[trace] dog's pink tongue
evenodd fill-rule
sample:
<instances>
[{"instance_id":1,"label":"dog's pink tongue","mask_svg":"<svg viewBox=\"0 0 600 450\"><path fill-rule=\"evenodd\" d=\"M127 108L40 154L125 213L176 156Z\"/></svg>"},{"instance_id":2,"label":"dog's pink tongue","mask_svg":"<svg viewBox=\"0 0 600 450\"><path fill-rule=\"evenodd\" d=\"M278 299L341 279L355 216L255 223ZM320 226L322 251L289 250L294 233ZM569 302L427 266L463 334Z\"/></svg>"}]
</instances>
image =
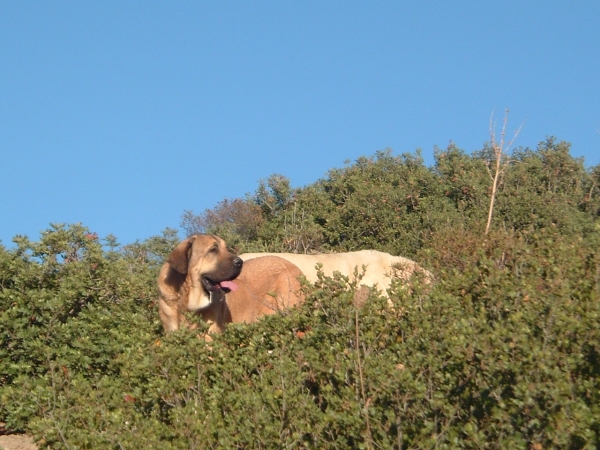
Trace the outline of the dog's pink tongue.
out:
<instances>
[{"instance_id":1,"label":"dog's pink tongue","mask_svg":"<svg viewBox=\"0 0 600 450\"><path fill-rule=\"evenodd\" d=\"M225 288L231 290L229 291L234 291L239 288L238 287L233 281L222 281L220 284L222 288Z\"/></svg>"}]
</instances>

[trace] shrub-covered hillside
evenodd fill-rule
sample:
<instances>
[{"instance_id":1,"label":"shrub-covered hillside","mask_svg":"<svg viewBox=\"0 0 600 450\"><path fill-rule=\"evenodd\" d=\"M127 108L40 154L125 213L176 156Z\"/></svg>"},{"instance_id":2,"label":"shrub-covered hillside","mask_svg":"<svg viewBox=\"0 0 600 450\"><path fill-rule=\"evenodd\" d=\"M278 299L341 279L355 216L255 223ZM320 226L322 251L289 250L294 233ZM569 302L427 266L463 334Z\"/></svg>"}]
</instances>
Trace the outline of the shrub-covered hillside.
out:
<instances>
[{"instance_id":1,"label":"shrub-covered hillside","mask_svg":"<svg viewBox=\"0 0 600 450\"><path fill-rule=\"evenodd\" d=\"M491 193L492 150L487 148L470 156L454 146L436 151L434 167L426 167L418 153L395 156L387 150L332 171L312 185L295 190L284 176L272 175L246 198L226 200L199 215L186 211L182 224L186 232L215 232L239 251L341 251L374 248L414 259L435 273L436 283L426 287L416 278L410 291L392 286L392 307L374 291L364 309L352 307L353 282L324 278L313 288L307 288L308 300L304 306L250 325L234 325L208 345L194 332L182 330L165 337L158 321L155 280L159 266L178 240L173 229L143 242L120 246L112 235L102 239L82 225L54 225L35 242L16 236L14 248L0 247L0 419L7 429L29 431L43 448L89 449L318 448L457 448L590 449L600 447L600 166L589 168L569 154L569 144L548 138L536 150L516 149L499 184L490 233L484 233Z\"/></svg>"},{"instance_id":2,"label":"shrub-covered hillside","mask_svg":"<svg viewBox=\"0 0 600 450\"><path fill-rule=\"evenodd\" d=\"M445 150L436 150L434 167L426 167L419 153L394 156L389 150L376 153L373 157L361 157L353 164L329 172L327 177L301 189L292 189L288 179L278 174L262 181L254 194L242 199L224 200L214 208L197 215L187 210L181 225L189 233L210 231L225 237L230 244L244 251L286 251L304 253L315 251L349 251L366 248L373 248L408 257L424 257L423 252L439 251L438 241L448 241L447 233L454 234L456 229L471 230L478 241L486 221L491 190L491 174L494 156L490 147L469 156L453 145ZM539 144L538 150L516 149L500 182L494 209L493 229L513 233L528 233L551 228L562 235L586 237L597 232L597 219L600 212L600 165L587 171L582 160L573 158L569 152L569 144L551 138Z\"/></svg>"}]
</instances>

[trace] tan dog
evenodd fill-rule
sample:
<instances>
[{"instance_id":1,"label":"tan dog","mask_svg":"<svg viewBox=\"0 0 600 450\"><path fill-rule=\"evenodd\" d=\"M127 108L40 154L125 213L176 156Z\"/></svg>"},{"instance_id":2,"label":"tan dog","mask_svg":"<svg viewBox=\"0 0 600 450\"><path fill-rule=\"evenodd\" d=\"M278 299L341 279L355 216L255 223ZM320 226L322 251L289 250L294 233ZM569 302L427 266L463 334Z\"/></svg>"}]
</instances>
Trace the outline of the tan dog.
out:
<instances>
[{"instance_id":1,"label":"tan dog","mask_svg":"<svg viewBox=\"0 0 600 450\"><path fill-rule=\"evenodd\" d=\"M159 299L159 314L165 331L169 332L188 325L182 313L189 311L199 313L205 321L212 322L209 333L222 332L226 324L232 322L253 322L263 315L273 313L303 301L298 278L302 273L297 267L285 260L274 256L259 258L246 264L238 257L227 250L225 242L221 238L211 235L193 235L179 244L169 256L167 261L162 267L158 277Z\"/></svg>"},{"instance_id":2,"label":"tan dog","mask_svg":"<svg viewBox=\"0 0 600 450\"><path fill-rule=\"evenodd\" d=\"M314 283L318 280L316 264L321 262L324 275L331 277L336 271L353 281L355 268L361 275L363 265L367 268L360 282L360 285L371 287L375 286L382 291L383 295L387 297L387 291L391 284L392 276L407 282L416 271L423 274L427 283L431 282L433 278L432 274L421 267L415 262L409 259L374 250L363 250L352 252L310 255L304 254L282 253L246 253L239 256L246 262L257 257L267 255L276 255L293 263L303 272L309 282Z\"/></svg>"},{"instance_id":3,"label":"tan dog","mask_svg":"<svg viewBox=\"0 0 600 450\"><path fill-rule=\"evenodd\" d=\"M226 323L251 323L256 321L262 316L277 313L304 302L304 296L301 290L301 284L299 279L302 273L298 267L282 258L275 256L264 256L245 262L241 273L235 280L236 287L225 295L212 307L200 311L204 320L213 322L208 333L222 332Z\"/></svg>"}]
</instances>

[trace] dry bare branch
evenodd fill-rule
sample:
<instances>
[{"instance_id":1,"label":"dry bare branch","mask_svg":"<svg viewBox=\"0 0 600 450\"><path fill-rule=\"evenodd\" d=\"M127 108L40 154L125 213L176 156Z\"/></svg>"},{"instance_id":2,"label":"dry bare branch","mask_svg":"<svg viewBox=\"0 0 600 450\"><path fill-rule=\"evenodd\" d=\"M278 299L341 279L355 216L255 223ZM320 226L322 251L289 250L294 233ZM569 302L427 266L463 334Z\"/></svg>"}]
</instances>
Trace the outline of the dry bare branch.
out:
<instances>
[{"instance_id":1,"label":"dry bare branch","mask_svg":"<svg viewBox=\"0 0 600 450\"><path fill-rule=\"evenodd\" d=\"M498 183L499 179L504 173L510 162L510 159L507 155L509 150L522 128L523 124L520 125L509 142L505 144L509 110L506 108L499 143L496 140L496 136L494 118L494 112L492 112L490 119L490 134L491 144L494 154L495 162L494 173L488 168L488 172L492 178L492 190L485 233L488 234L490 229Z\"/></svg>"}]
</instances>

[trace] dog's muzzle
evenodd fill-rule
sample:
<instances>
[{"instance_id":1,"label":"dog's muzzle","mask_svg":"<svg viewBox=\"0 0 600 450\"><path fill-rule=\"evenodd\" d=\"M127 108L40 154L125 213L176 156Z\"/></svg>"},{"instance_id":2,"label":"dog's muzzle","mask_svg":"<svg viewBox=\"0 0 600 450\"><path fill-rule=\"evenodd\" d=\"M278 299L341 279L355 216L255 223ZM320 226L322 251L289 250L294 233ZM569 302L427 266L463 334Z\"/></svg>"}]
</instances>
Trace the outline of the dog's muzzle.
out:
<instances>
[{"instance_id":1,"label":"dog's muzzle","mask_svg":"<svg viewBox=\"0 0 600 450\"><path fill-rule=\"evenodd\" d=\"M240 274L243 264L243 260L237 256L232 262L233 270L229 275L222 279L218 280L205 276L202 277L202 283L205 289L209 292L215 292L220 291L224 289L231 291L236 290L237 286L232 280L236 278Z\"/></svg>"}]
</instances>

